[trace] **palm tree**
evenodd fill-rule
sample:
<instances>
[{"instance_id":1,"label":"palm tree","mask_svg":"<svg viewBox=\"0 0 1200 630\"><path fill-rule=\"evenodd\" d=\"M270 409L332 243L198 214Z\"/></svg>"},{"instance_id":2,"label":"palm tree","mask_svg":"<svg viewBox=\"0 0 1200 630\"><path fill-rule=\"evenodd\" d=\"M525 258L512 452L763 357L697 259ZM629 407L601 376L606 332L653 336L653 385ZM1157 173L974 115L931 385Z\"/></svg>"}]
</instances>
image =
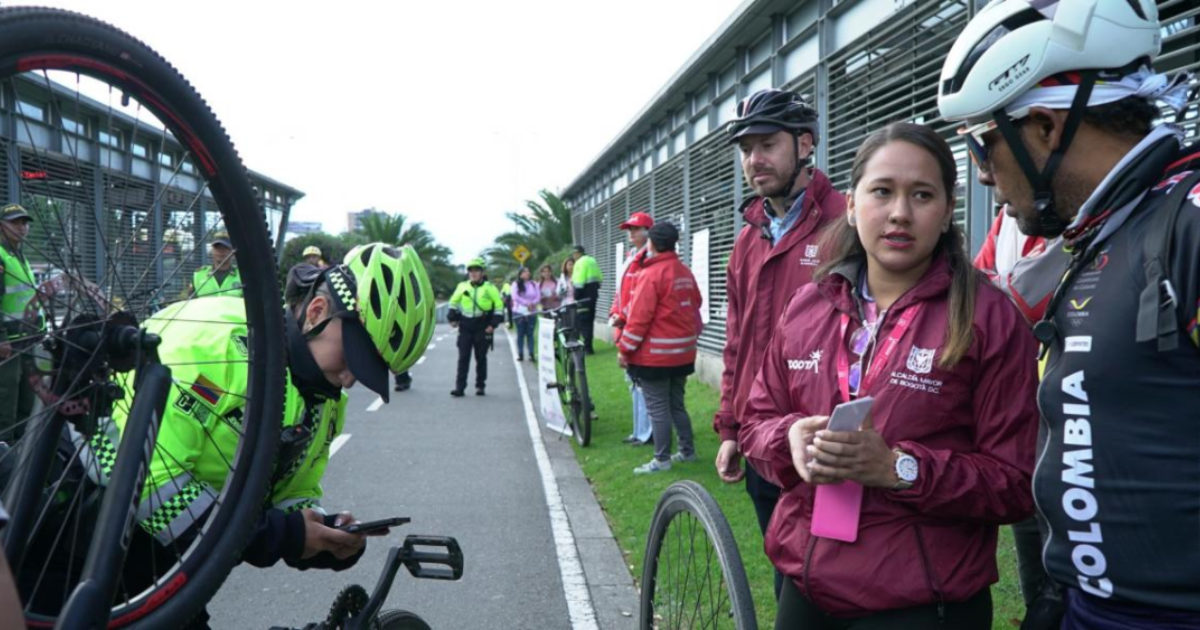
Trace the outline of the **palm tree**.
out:
<instances>
[{"instance_id":1,"label":"palm tree","mask_svg":"<svg viewBox=\"0 0 1200 630\"><path fill-rule=\"evenodd\" d=\"M512 254L521 244L531 251L528 264L543 263L572 244L572 230L570 210L557 194L544 189L538 192L541 201L526 200L527 213L512 212L505 214L515 225L517 229L497 236L494 245L485 252L489 260L489 269L505 278L513 275L519 264Z\"/></svg>"},{"instance_id":2,"label":"palm tree","mask_svg":"<svg viewBox=\"0 0 1200 630\"><path fill-rule=\"evenodd\" d=\"M458 274L451 261L451 253L448 248L437 243L436 239L421 222L410 223L404 214L371 213L362 217L360 229L356 231L368 242L381 242L401 246L410 245L415 249L425 265L431 281L435 294L448 297L455 285Z\"/></svg>"}]
</instances>

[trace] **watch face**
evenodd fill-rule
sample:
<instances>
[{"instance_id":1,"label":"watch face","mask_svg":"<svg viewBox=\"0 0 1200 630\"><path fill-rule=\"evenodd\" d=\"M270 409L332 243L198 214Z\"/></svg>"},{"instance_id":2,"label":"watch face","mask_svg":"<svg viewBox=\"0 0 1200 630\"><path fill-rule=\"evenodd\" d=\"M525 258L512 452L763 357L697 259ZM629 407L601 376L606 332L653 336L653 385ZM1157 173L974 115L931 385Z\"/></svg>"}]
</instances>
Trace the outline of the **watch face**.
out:
<instances>
[{"instance_id":1,"label":"watch face","mask_svg":"<svg viewBox=\"0 0 1200 630\"><path fill-rule=\"evenodd\" d=\"M907 455L903 455L897 459L896 468L897 476L902 480L910 483L916 481L918 474L918 464L915 458Z\"/></svg>"}]
</instances>

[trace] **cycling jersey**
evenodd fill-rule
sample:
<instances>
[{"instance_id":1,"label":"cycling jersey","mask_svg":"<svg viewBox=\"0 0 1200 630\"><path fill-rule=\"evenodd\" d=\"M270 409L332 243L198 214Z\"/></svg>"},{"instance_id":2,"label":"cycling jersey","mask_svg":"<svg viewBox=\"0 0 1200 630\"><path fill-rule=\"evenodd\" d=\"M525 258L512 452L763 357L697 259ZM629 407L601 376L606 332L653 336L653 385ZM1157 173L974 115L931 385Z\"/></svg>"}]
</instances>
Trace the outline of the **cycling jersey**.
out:
<instances>
[{"instance_id":1,"label":"cycling jersey","mask_svg":"<svg viewBox=\"0 0 1200 630\"><path fill-rule=\"evenodd\" d=\"M1049 316L1058 333L1049 345L1038 400L1047 437L1034 478L1034 495L1050 529L1043 555L1046 569L1057 581L1101 599L1200 612L1200 435L1196 422L1200 399L1200 354L1196 318L1200 305L1200 185L1188 181L1175 224L1169 263L1171 288L1161 290L1160 300L1172 300L1179 327L1175 349L1162 350L1154 339L1139 342L1139 297L1146 285L1146 242L1158 245L1155 215L1168 211L1168 195L1200 167L1200 154L1180 151L1174 137L1137 147L1088 201L1097 219L1082 226L1095 235L1087 245L1076 245L1074 255L1087 257Z\"/></svg>"}]
</instances>

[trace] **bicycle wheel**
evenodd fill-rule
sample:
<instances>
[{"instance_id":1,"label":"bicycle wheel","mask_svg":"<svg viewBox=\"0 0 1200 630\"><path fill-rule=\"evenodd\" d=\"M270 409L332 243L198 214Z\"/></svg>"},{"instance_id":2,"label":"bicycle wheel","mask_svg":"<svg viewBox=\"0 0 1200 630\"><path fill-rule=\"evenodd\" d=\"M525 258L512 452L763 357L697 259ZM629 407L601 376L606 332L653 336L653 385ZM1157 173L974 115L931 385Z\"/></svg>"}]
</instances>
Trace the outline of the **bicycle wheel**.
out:
<instances>
[{"instance_id":1,"label":"bicycle wheel","mask_svg":"<svg viewBox=\"0 0 1200 630\"><path fill-rule=\"evenodd\" d=\"M432 630L430 625L417 615L408 611L400 610L388 610L380 613L375 623L374 627L380 630Z\"/></svg>"},{"instance_id":2,"label":"bicycle wheel","mask_svg":"<svg viewBox=\"0 0 1200 630\"><path fill-rule=\"evenodd\" d=\"M592 405L587 383L585 357L582 348L572 352L571 386L574 393L574 427L579 444L585 447L590 444L593 418Z\"/></svg>"},{"instance_id":3,"label":"bicycle wheel","mask_svg":"<svg viewBox=\"0 0 1200 630\"><path fill-rule=\"evenodd\" d=\"M37 276L38 289L23 319L7 331L14 356L0 361L24 397L12 424L0 427L15 448L0 456L0 483L7 497L22 487L2 472L16 464L15 454L53 449L53 464L26 541L6 540L6 549L21 548L23 560L15 570L30 627L50 627L79 580L97 518L124 518L139 507L152 509L118 531L129 538L125 563L100 568L118 577L109 617L113 627L141 624L158 627L185 621L209 600L238 559L263 503L280 431L284 377L280 291L265 217L246 171L225 132L202 98L168 62L136 39L104 23L73 13L53 9L0 8L0 85L7 124L0 132L0 201L21 203L34 218L22 247ZM81 343L81 333L104 334L116 321L141 325L161 310L155 330L168 343L175 329L198 325L237 346L241 357L222 361L162 360L172 371L173 402L163 418L182 413L203 429L196 446L220 455L221 469L204 471L209 487L174 479L147 481L146 499L170 490L175 500L124 507L124 515L98 514L120 434L117 420L132 404L130 388L115 402L109 400L127 380L113 374L123 360L96 343ZM198 298L184 287L225 273L193 274L217 231L228 231L241 288L222 297ZM218 416L212 401L242 395L210 388L209 370L240 370L246 384L244 400ZM239 317L216 318L201 300L223 300ZM162 433L151 457L183 466L180 455L162 447ZM185 501L199 494L210 500L206 509ZM191 520L188 536L181 535L183 521Z\"/></svg>"},{"instance_id":4,"label":"bicycle wheel","mask_svg":"<svg viewBox=\"0 0 1200 630\"><path fill-rule=\"evenodd\" d=\"M714 499L703 487L693 481L679 481L666 489L657 504L651 524L643 567L639 626L644 630L672 630L698 628L757 630L757 624L752 597L736 543L728 523Z\"/></svg>"}]
</instances>

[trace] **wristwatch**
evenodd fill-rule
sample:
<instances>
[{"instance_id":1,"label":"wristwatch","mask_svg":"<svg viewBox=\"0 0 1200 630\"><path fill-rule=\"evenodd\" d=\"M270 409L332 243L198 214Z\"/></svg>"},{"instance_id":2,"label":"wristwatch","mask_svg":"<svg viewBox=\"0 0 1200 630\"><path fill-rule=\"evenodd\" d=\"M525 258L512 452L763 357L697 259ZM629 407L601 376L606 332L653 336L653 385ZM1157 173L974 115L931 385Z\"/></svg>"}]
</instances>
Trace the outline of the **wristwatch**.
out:
<instances>
[{"instance_id":1,"label":"wristwatch","mask_svg":"<svg viewBox=\"0 0 1200 630\"><path fill-rule=\"evenodd\" d=\"M919 467L918 462L915 457L896 448L895 471L899 480L892 488L893 491L900 491L910 489L914 484L918 478L919 472Z\"/></svg>"}]
</instances>

